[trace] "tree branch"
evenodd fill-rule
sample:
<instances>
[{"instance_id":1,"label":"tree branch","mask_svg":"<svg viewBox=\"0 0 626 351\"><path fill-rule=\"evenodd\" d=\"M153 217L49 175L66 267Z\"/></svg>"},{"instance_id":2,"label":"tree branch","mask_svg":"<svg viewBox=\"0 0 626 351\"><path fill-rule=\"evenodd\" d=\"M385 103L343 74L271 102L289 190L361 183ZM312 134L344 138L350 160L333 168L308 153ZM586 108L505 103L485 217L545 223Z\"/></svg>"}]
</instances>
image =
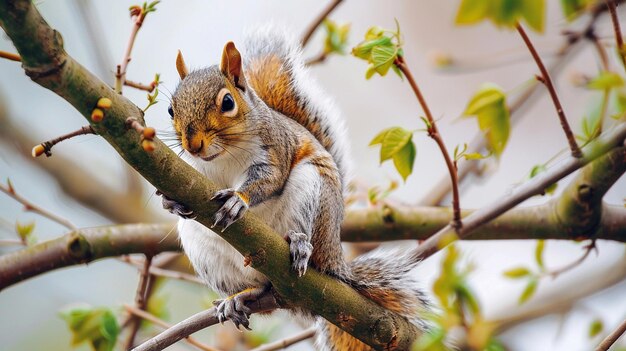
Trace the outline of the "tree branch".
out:
<instances>
[{"instance_id":1,"label":"tree branch","mask_svg":"<svg viewBox=\"0 0 626 351\"><path fill-rule=\"evenodd\" d=\"M623 145L626 137L626 124L620 124L612 130L607 132L591 143L585 149L586 151L580 159L571 155L559 164L515 189L512 193L497 200L490 205L474 212L463 219L463 227L456 231L450 226L446 226L424 242L416 251L416 259L425 259L456 239L464 239L476 229L496 218L525 200L532 196L542 194L547 187L586 164L608 152L614 148Z\"/></svg>"},{"instance_id":2,"label":"tree branch","mask_svg":"<svg viewBox=\"0 0 626 351\"><path fill-rule=\"evenodd\" d=\"M95 211L114 222L123 223L152 222L166 217L160 213L156 213L151 206L145 206L146 200L140 192L121 191L105 182L101 182L89 172L84 169L84 162L80 164L66 157L61 153L56 153L54 158L49 159L45 158L33 159L31 155L32 146L40 143L41 139L34 138L32 131L13 122L0 107L0 136L7 144L12 145L25 160L44 171L54 178L63 192L82 205Z\"/></svg>"},{"instance_id":3,"label":"tree branch","mask_svg":"<svg viewBox=\"0 0 626 351\"><path fill-rule=\"evenodd\" d=\"M168 329L172 327L172 326L162 320L151 314L145 311L129 305L124 304L124 309L131 314L141 318L154 324L164 329ZM191 336L188 336L184 338L189 344L194 346L198 348L205 351L220 351L207 345L201 343Z\"/></svg>"},{"instance_id":4,"label":"tree branch","mask_svg":"<svg viewBox=\"0 0 626 351\"><path fill-rule=\"evenodd\" d=\"M620 325L603 340L595 350L596 351L607 351L625 332L626 334L626 320L624 320Z\"/></svg>"},{"instance_id":5,"label":"tree branch","mask_svg":"<svg viewBox=\"0 0 626 351\"><path fill-rule=\"evenodd\" d=\"M284 349L301 341L314 337L317 329L313 327L281 340L263 345L250 350L251 351L269 351L280 350Z\"/></svg>"},{"instance_id":6,"label":"tree branch","mask_svg":"<svg viewBox=\"0 0 626 351\"><path fill-rule=\"evenodd\" d=\"M617 6L615 0L605 0L605 2L611 15L611 18L617 47L617 51L621 60L623 66L626 70L626 47L624 47L624 43L622 35L618 16L617 11Z\"/></svg>"},{"instance_id":7,"label":"tree branch","mask_svg":"<svg viewBox=\"0 0 626 351\"><path fill-rule=\"evenodd\" d=\"M185 337L190 335L200 330L219 323L217 310L216 306L209 309L198 313L178 323L156 336L146 341L132 351L160 351ZM257 300L247 302L246 306L251 309L252 313L267 312L272 311L280 307L274 296L270 293L266 293Z\"/></svg>"},{"instance_id":8,"label":"tree branch","mask_svg":"<svg viewBox=\"0 0 626 351\"><path fill-rule=\"evenodd\" d=\"M179 251L180 247L176 235L167 235L171 230L171 224L136 224L134 225L121 225L82 229L71 232L59 238L37 244L27 248L0 256L0 290L31 277L56 269L78 264L83 264L103 258L136 253L152 255L167 251Z\"/></svg>"},{"instance_id":9,"label":"tree branch","mask_svg":"<svg viewBox=\"0 0 626 351\"><path fill-rule=\"evenodd\" d=\"M11 39L22 57L23 68L35 82L53 91L68 101L87 119L99 98L107 97L114 103L101 123L94 125L94 129L112 145L121 156L166 196L181 203L198 215L196 221L208 227L213 224L213 215L218 208L217 202L206 202L218 189L213 183L179 158L159 140L155 140L155 150L147 154L139 144L140 136L133 130L128 130L125 125L126 118L131 117L143 121L141 111L129 101L115 92L72 59L63 49L61 35L48 26L30 0L0 0L0 24ZM347 285L314 270L309 270L304 277L298 278L291 270L288 245L281 236L252 214L246 214L243 218L219 234L245 257L249 257L253 267L268 277L281 298L281 304L302 306L323 317L376 349L384 349L391 345L399 349L407 349L418 334L417 328L405 319L367 299Z\"/></svg>"}]
</instances>

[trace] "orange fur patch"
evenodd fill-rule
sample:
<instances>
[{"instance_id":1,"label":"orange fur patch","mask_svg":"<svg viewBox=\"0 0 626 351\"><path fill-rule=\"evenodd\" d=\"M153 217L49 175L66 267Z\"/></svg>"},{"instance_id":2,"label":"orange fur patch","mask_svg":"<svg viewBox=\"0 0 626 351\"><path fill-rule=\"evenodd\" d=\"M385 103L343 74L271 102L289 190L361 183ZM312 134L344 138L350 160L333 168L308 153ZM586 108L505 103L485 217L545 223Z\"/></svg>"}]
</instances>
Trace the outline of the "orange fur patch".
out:
<instances>
[{"instance_id":1,"label":"orange fur patch","mask_svg":"<svg viewBox=\"0 0 626 351\"><path fill-rule=\"evenodd\" d=\"M290 169L291 168L292 169L299 163L304 159L308 157L314 153L314 148L313 144L311 140L305 139L299 146L292 160Z\"/></svg>"}]
</instances>

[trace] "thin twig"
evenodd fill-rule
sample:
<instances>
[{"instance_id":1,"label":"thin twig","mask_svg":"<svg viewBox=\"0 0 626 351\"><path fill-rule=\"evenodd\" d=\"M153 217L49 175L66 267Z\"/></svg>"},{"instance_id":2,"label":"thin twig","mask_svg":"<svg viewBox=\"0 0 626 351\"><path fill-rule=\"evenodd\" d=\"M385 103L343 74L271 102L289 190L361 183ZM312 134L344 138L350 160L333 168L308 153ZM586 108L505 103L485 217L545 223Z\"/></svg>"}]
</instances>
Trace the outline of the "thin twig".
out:
<instances>
[{"instance_id":1,"label":"thin twig","mask_svg":"<svg viewBox=\"0 0 626 351\"><path fill-rule=\"evenodd\" d=\"M304 35L301 42L301 47L305 47L309 41L316 30L321 24L329 15L343 0L333 0L323 11L310 25Z\"/></svg>"},{"instance_id":2,"label":"thin twig","mask_svg":"<svg viewBox=\"0 0 626 351\"><path fill-rule=\"evenodd\" d=\"M149 93L153 92L156 86L157 85L153 82L149 84L148 85L126 79L124 82L124 85L137 89L149 92Z\"/></svg>"},{"instance_id":3,"label":"thin twig","mask_svg":"<svg viewBox=\"0 0 626 351\"><path fill-rule=\"evenodd\" d=\"M36 213L57 223L71 230L77 230L77 228L72 222L38 206L29 201L17 193L9 181L8 185L0 184L0 190L20 203L24 206L24 210Z\"/></svg>"},{"instance_id":4,"label":"thin twig","mask_svg":"<svg viewBox=\"0 0 626 351\"><path fill-rule=\"evenodd\" d=\"M281 350L297 343L304 340L314 337L316 333L316 327L312 327L296 334L278 341L266 344L250 350L251 351L268 351Z\"/></svg>"},{"instance_id":5,"label":"thin twig","mask_svg":"<svg viewBox=\"0 0 626 351\"><path fill-rule=\"evenodd\" d=\"M0 58L8 59L9 60L14 61L21 62L21 58L20 55L13 53L6 52L4 51L0 51Z\"/></svg>"},{"instance_id":6,"label":"thin twig","mask_svg":"<svg viewBox=\"0 0 626 351\"><path fill-rule=\"evenodd\" d=\"M218 323L217 310L215 306L209 309L198 313L178 323L156 336L146 341L134 349L134 351L155 351L162 350L185 337L203 329ZM250 308L252 313L267 312L274 310L280 307L271 292L268 292L255 301L247 301L246 306Z\"/></svg>"},{"instance_id":7,"label":"thin twig","mask_svg":"<svg viewBox=\"0 0 626 351\"><path fill-rule=\"evenodd\" d=\"M138 285L138 287L135 299L135 306L140 310L145 310L146 306L147 296L146 296L148 284L151 276L149 272L152 261L152 256L146 256L144 263L143 269L142 269ZM129 320L130 326L130 331L128 337L126 341L126 345L125 349L129 350L133 347L135 338L139 328L140 324L138 318L133 317Z\"/></svg>"},{"instance_id":8,"label":"thin twig","mask_svg":"<svg viewBox=\"0 0 626 351\"><path fill-rule=\"evenodd\" d=\"M78 136L82 135L97 134L90 124L86 126L84 126L77 130L58 137L54 139L44 142L34 147L32 153L32 157L37 157L44 154L48 157L52 156L51 151L52 147L57 144L65 140Z\"/></svg>"},{"instance_id":9,"label":"thin twig","mask_svg":"<svg viewBox=\"0 0 626 351\"><path fill-rule=\"evenodd\" d=\"M549 74L534 46L530 40L522 26L519 23L515 26L518 32L524 41L537 65L541 73L542 83L544 83L549 92L556 109L563 130L567 138L572 155L577 158L582 157L582 153L576 142L575 137L570 127L557 94Z\"/></svg>"},{"instance_id":10,"label":"thin twig","mask_svg":"<svg viewBox=\"0 0 626 351\"><path fill-rule=\"evenodd\" d=\"M625 332L626 334L626 320L624 320L616 329L601 342L595 350L596 351L607 351Z\"/></svg>"},{"instance_id":11,"label":"thin twig","mask_svg":"<svg viewBox=\"0 0 626 351\"><path fill-rule=\"evenodd\" d=\"M125 310L131 314L148 321L162 328L163 329L167 329L171 328L171 325L162 320L155 316L147 312L130 305L124 304L123 306ZM191 336L188 336L184 338L186 342L202 350L207 351L218 351L220 350L211 347L200 342Z\"/></svg>"},{"instance_id":12,"label":"thin twig","mask_svg":"<svg viewBox=\"0 0 626 351\"><path fill-rule=\"evenodd\" d=\"M306 61L305 65L310 67L311 66L319 64L324 62L328 56L326 52L321 52L320 54Z\"/></svg>"},{"instance_id":13,"label":"thin twig","mask_svg":"<svg viewBox=\"0 0 626 351\"><path fill-rule=\"evenodd\" d=\"M428 130L428 134L437 144L444 158L450 177L452 186L453 198L452 202L453 210L453 217L452 226L456 229L460 229L462 225L461 218L457 171L446 148L442 137L437 127L436 122L412 74L409 68L406 64L402 56L398 56L395 62L395 64L402 72L407 79L413 90L429 122Z\"/></svg>"},{"instance_id":14,"label":"thin twig","mask_svg":"<svg viewBox=\"0 0 626 351\"><path fill-rule=\"evenodd\" d=\"M116 74L115 91L120 94L122 93L122 87L126 80L126 76L128 65L131 60L131 54L135 40L147 14L148 13L142 10L138 13L136 13L131 10L131 17L133 20L133 26L131 32L124 55L121 64L118 65L116 69Z\"/></svg>"},{"instance_id":15,"label":"thin twig","mask_svg":"<svg viewBox=\"0 0 626 351\"><path fill-rule=\"evenodd\" d=\"M592 251L597 249L595 242L595 240L592 240L591 243L585 246L585 251L583 255L575 261L568 264L563 267L556 270L550 271L544 274L551 277L554 279L565 272L569 271L583 263L587 258Z\"/></svg>"},{"instance_id":16,"label":"thin twig","mask_svg":"<svg viewBox=\"0 0 626 351\"><path fill-rule=\"evenodd\" d=\"M617 6L614 0L605 0L610 13L614 31L615 33L615 38L617 46L617 49L623 65L626 70L626 54L622 35L619 20L617 13Z\"/></svg>"},{"instance_id":17,"label":"thin twig","mask_svg":"<svg viewBox=\"0 0 626 351\"><path fill-rule=\"evenodd\" d=\"M206 283L199 278L193 275L177 271L160 268L154 265L150 267L150 274L156 276L186 281L198 284L204 285ZM135 266L141 266L144 264L128 256L123 256L119 259L122 261Z\"/></svg>"}]
</instances>

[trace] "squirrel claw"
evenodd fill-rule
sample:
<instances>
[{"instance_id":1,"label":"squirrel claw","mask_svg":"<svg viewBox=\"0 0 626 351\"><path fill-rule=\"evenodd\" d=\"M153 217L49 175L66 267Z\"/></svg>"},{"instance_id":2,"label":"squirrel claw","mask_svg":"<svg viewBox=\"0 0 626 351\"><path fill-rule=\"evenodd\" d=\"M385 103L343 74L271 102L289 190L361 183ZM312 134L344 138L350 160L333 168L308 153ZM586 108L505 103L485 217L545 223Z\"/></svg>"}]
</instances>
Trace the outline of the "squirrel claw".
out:
<instances>
[{"instance_id":1,"label":"squirrel claw","mask_svg":"<svg viewBox=\"0 0 626 351\"><path fill-rule=\"evenodd\" d=\"M189 210L183 205L179 203L174 200L172 200L163 194L159 191L157 191L156 194L162 196L162 204L163 208L167 210L171 213L183 218L187 219L195 217L193 211Z\"/></svg>"},{"instance_id":2,"label":"squirrel claw","mask_svg":"<svg viewBox=\"0 0 626 351\"><path fill-rule=\"evenodd\" d=\"M308 262L312 254L313 248L311 244L307 235L303 233L298 233L292 230L287 233L287 235L290 247L290 253L292 265L292 269L298 274L298 277L302 277L306 272L308 266Z\"/></svg>"},{"instance_id":3,"label":"squirrel claw","mask_svg":"<svg viewBox=\"0 0 626 351\"><path fill-rule=\"evenodd\" d=\"M226 199L222 206L215 215L215 221L212 227L218 226L222 226L222 232L226 230L229 226L242 217L248 208L248 205L237 192L232 189L224 189L216 193L212 198L219 200Z\"/></svg>"}]
</instances>

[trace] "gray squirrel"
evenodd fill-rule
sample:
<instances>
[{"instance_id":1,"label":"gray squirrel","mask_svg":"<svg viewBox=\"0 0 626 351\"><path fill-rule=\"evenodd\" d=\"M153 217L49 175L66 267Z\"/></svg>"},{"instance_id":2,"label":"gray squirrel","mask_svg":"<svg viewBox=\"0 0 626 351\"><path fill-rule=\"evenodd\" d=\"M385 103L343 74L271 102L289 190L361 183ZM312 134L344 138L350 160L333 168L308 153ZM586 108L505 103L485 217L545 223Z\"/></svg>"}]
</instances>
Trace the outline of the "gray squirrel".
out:
<instances>
[{"instance_id":1,"label":"gray squirrel","mask_svg":"<svg viewBox=\"0 0 626 351\"><path fill-rule=\"evenodd\" d=\"M420 329L426 330L422 316L428 305L410 273L417 263L406 255L378 249L347 263L344 258L340 238L340 228L344 213L344 197L350 172L348 143L342 118L330 99L325 96L309 76L303 62L300 47L285 29L270 26L256 30L246 38L243 56L231 41L225 45L220 64L189 72L180 52L175 63L181 80L173 95L169 113L184 150L183 159L224 190L217 192L212 199L224 203L215 216L215 229L227 227L249 210L289 241L293 273L302 276L309 266L344 282L372 301L405 317ZM178 228L182 245L197 273L209 287L227 297L218 304L219 321L230 320L237 326L249 327L249 311L244 304L271 289L271 283L264 275L245 265L243 256L218 235L192 219L193 214L181 204L163 197L164 208L181 217ZM372 350L369 346L323 319L318 317L317 350ZM300 310L293 313L306 314Z\"/></svg>"}]
</instances>

